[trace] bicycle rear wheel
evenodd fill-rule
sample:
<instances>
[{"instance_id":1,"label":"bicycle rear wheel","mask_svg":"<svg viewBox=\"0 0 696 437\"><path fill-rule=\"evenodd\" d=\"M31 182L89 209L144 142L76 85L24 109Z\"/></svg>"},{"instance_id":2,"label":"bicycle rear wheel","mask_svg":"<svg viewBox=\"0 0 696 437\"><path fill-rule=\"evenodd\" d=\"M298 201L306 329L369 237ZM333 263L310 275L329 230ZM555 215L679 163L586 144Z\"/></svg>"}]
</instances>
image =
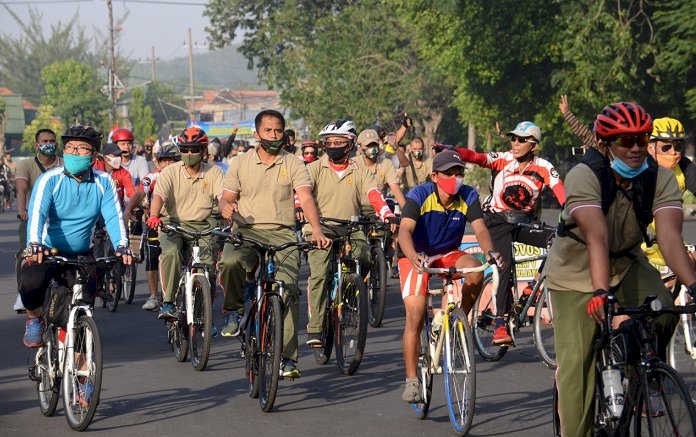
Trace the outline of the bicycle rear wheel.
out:
<instances>
[{"instance_id":1,"label":"bicycle rear wheel","mask_svg":"<svg viewBox=\"0 0 696 437\"><path fill-rule=\"evenodd\" d=\"M89 426L94 416L99 401L102 376L102 352L100 336L95 320L86 315L82 315L76 320L74 332L74 352L66 349L66 353L74 353L74 366L72 370L66 369L63 378L63 403L68 424L75 430L82 431Z\"/></svg>"},{"instance_id":2,"label":"bicycle rear wheel","mask_svg":"<svg viewBox=\"0 0 696 437\"><path fill-rule=\"evenodd\" d=\"M193 322L189 327L189 343L191 363L196 371L201 371L205 369L209 356L212 339L212 306L210 290L210 286L207 279L201 279L201 276L197 275L193 278L192 288L193 310Z\"/></svg>"},{"instance_id":3,"label":"bicycle rear wheel","mask_svg":"<svg viewBox=\"0 0 696 437\"><path fill-rule=\"evenodd\" d=\"M352 375L358 368L361 362L366 342L368 318L368 310L367 293L365 283L358 274L352 273L344 277L344 288L342 292L342 300L336 308L335 313L336 320L335 329L336 357L337 364L342 373L346 375Z\"/></svg>"},{"instance_id":4,"label":"bicycle rear wheel","mask_svg":"<svg viewBox=\"0 0 696 437\"><path fill-rule=\"evenodd\" d=\"M543 283L539 287L537 293L540 294L535 307L534 320L534 340L537 351L544 364L550 369L555 370L557 365L555 354L553 322L553 314L549 292Z\"/></svg>"},{"instance_id":5,"label":"bicycle rear wheel","mask_svg":"<svg viewBox=\"0 0 696 437\"><path fill-rule=\"evenodd\" d=\"M32 374L36 381L36 386L40 410L43 415L49 417L54 414L57 406L60 390L60 381L57 376L55 379L51 377L51 370L49 367L49 359L48 355L51 354L51 362L55 369L59 366L55 338L49 327L46 335L51 337L37 354L38 358Z\"/></svg>"},{"instance_id":6,"label":"bicycle rear wheel","mask_svg":"<svg viewBox=\"0 0 696 437\"><path fill-rule=\"evenodd\" d=\"M175 301L175 307L177 310L177 315L176 319L166 322L170 328L170 340L172 343L175 356L178 362L184 362L188 356L189 348L189 341L186 317L185 292L185 287L183 283L181 283L178 290Z\"/></svg>"},{"instance_id":7,"label":"bicycle rear wheel","mask_svg":"<svg viewBox=\"0 0 696 437\"><path fill-rule=\"evenodd\" d=\"M487 361L498 361L504 356L508 348L507 346L498 346L493 343L494 324L496 309L493 304L491 283L492 279L491 275L487 275L484 279L482 291L477 300L472 310L472 324L475 326L473 331L476 348L482 357Z\"/></svg>"},{"instance_id":8,"label":"bicycle rear wheel","mask_svg":"<svg viewBox=\"0 0 696 437\"><path fill-rule=\"evenodd\" d=\"M466 435L470 429L474 414L476 386L474 349L471 329L466 314L459 308L454 308L449 315L449 328L446 332L444 366L445 389L450 420L457 435L462 436Z\"/></svg>"},{"instance_id":9,"label":"bicycle rear wheel","mask_svg":"<svg viewBox=\"0 0 696 437\"><path fill-rule=\"evenodd\" d=\"M104 287L105 291L103 299L105 299L106 308L111 312L116 312L122 292L123 286L121 278L122 265L119 263L115 263L112 267L106 274L105 285Z\"/></svg>"},{"instance_id":10,"label":"bicycle rear wheel","mask_svg":"<svg viewBox=\"0 0 696 437\"><path fill-rule=\"evenodd\" d=\"M369 322L372 327L377 327L381 326L384 314L386 300L387 278L387 265L385 255L381 246L373 246L371 249L373 266L370 271L368 283L369 303Z\"/></svg>"},{"instance_id":11,"label":"bicycle rear wheel","mask_svg":"<svg viewBox=\"0 0 696 437\"><path fill-rule=\"evenodd\" d=\"M432 396L432 391L433 375L431 372L431 366L432 358L430 354L430 337L431 327L429 323L424 323L420 336L420 342L418 354L418 361L417 376L422 390L421 395L423 401L411 404L412 408L415 413L417 418L421 420L425 418L428 414Z\"/></svg>"},{"instance_id":12,"label":"bicycle rear wheel","mask_svg":"<svg viewBox=\"0 0 696 437\"><path fill-rule=\"evenodd\" d=\"M129 304L133 301L135 292L137 271L137 266L136 262L131 264L124 267L123 265L121 279L122 277L122 290L126 303Z\"/></svg>"},{"instance_id":13,"label":"bicycle rear wheel","mask_svg":"<svg viewBox=\"0 0 696 437\"><path fill-rule=\"evenodd\" d=\"M244 333L245 337L245 353L246 365L245 369L249 384L248 389L248 393L251 398L258 398L260 389L259 367L257 345L257 338L255 327L255 317L250 320L248 331ZM255 308L251 310L256 312Z\"/></svg>"},{"instance_id":14,"label":"bicycle rear wheel","mask_svg":"<svg viewBox=\"0 0 696 437\"><path fill-rule=\"evenodd\" d=\"M691 436L696 435L696 416L693 403L682 379L676 371L665 363L659 362L653 364L648 371L647 380L647 386L643 386L638 395L634 417L634 425L633 436Z\"/></svg>"},{"instance_id":15,"label":"bicycle rear wheel","mask_svg":"<svg viewBox=\"0 0 696 437\"><path fill-rule=\"evenodd\" d=\"M671 366L678 371L683 379L691 398L694 403L696 403L696 321L693 314L680 315L679 323L670 342L668 350L668 361Z\"/></svg>"},{"instance_id":16,"label":"bicycle rear wheel","mask_svg":"<svg viewBox=\"0 0 696 437\"><path fill-rule=\"evenodd\" d=\"M267 294L262 310L262 317L259 353L259 400L261 408L264 412L269 412L272 408L276 397L278 384L280 373L281 356L283 344L283 313L279 295Z\"/></svg>"}]
</instances>

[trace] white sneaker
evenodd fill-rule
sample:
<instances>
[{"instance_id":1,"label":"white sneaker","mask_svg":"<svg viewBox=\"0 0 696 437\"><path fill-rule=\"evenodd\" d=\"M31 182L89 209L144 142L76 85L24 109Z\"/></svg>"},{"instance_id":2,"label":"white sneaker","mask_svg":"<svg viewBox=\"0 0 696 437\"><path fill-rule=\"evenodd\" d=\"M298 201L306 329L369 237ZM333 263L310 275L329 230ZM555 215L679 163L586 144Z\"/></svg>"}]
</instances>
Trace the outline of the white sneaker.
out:
<instances>
[{"instance_id":1,"label":"white sneaker","mask_svg":"<svg viewBox=\"0 0 696 437\"><path fill-rule=\"evenodd\" d=\"M13 306L13 310L17 312L19 314L25 313L27 311L26 310L21 299L21 296L18 294L15 302Z\"/></svg>"},{"instance_id":2,"label":"white sneaker","mask_svg":"<svg viewBox=\"0 0 696 437\"><path fill-rule=\"evenodd\" d=\"M147 299L145 303L142 307L143 310L150 311L158 310L159 308L159 300L156 298L152 298L152 297Z\"/></svg>"}]
</instances>

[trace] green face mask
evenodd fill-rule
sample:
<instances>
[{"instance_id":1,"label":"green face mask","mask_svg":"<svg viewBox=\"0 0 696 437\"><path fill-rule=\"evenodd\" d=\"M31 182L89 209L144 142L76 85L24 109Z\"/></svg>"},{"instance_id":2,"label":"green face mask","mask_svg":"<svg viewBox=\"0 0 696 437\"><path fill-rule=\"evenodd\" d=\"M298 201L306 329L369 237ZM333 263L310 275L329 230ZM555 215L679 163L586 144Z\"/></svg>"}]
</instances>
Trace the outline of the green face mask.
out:
<instances>
[{"instance_id":1,"label":"green face mask","mask_svg":"<svg viewBox=\"0 0 696 437\"><path fill-rule=\"evenodd\" d=\"M184 163L187 167L191 167L195 166L200 163L202 159L202 155L200 154L182 154L181 156Z\"/></svg>"},{"instance_id":2,"label":"green face mask","mask_svg":"<svg viewBox=\"0 0 696 437\"><path fill-rule=\"evenodd\" d=\"M365 156L369 159L374 159L378 156L379 152L379 148L377 147L369 147L371 148L366 148L364 152Z\"/></svg>"},{"instance_id":3,"label":"green face mask","mask_svg":"<svg viewBox=\"0 0 696 437\"><path fill-rule=\"evenodd\" d=\"M272 155L277 155L282 148L286 144L284 139L273 141L262 139L259 142L262 148L267 152Z\"/></svg>"}]
</instances>

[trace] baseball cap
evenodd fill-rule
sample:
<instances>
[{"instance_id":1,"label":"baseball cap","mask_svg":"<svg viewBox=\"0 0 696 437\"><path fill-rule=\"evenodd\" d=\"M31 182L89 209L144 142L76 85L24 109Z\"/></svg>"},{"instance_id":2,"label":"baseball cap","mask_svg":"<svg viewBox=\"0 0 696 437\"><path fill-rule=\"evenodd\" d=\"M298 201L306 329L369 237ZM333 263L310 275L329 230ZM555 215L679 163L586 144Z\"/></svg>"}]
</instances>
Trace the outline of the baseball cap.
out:
<instances>
[{"instance_id":1,"label":"baseball cap","mask_svg":"<svg viewBox=\"0 0 696 437\"><path fill-rule=\"evenodd\" d=\"M380 139L379 135L377 131L373 129L366 129L359 133L357 140L357 144L361 146L365 146L372 143L376 143L379 144Z\"/></svg>"},{"instance_id":2,"label":"baseball cap","mask_svg":"<svg viewBox=\"0 0 696 437\"><path fill-rule=\"evenodd\" d=\"M539 127L535 123L528 121L522 121L517 125L513 131L507 132L507 135L515 135L521 137L533 137L538 144L541 140L541 132Z\"/></svg>"},{"instance_id":3,"label":"baseball cap","mask_svg":"<svg viewBox=\"0 0 696 437\"><path fill-rule=\"evenodd\" d=\"M104 147L101 153L105 156L108 155L121 155L121 150L116 143L107 143Z\"/></svg>"},{"instance_id":4,"label":"baseball cap","mask_svg":"<svg viewBox=\"0 0 696 437\"><path fill-rule=\"evenodd\" d=\"M434 157L432 165L433 171L443 172L453 167L458 166L464 168L465 165L460 156L455 152L451 150L443 150Z\"/></svg>"}]
</instances>

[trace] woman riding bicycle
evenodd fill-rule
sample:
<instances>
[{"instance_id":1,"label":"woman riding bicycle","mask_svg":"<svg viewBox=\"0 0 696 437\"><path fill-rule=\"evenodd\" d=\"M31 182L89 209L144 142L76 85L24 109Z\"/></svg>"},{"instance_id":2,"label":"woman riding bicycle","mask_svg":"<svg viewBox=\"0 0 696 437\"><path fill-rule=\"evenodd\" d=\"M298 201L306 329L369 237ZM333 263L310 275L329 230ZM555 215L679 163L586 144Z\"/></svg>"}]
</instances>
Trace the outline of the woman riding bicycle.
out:
<instances>
[{"instance_id":1,"label":"woman riding bicycle","mask_svg":"<svg viewBox=\"0 0 696 437\"><path fill-rule=\"evenodd\" d=\"M529 223L536 220L535 212L541 193L545 186L551 188L560 204L565 203L565 193L563 184L558 173L550 162L534 155L541 140L541 131L537 125L528 121L518 123L515 129L507 133L511 142L511 150L506 152L477 153L469 149L461 148L454 149L463 160L492 170L492 185L491 194L484 202L485 221L491 236L495 250L501 254L507 268L500 271L500 280L497 292L497 303L493 344L508 345L513 341L504 317L512 302L512 277L510 268L513 264L513 241L545 248L553 231L534 231L518 226L522 223Z\"/></svg>"}]
</instances>

